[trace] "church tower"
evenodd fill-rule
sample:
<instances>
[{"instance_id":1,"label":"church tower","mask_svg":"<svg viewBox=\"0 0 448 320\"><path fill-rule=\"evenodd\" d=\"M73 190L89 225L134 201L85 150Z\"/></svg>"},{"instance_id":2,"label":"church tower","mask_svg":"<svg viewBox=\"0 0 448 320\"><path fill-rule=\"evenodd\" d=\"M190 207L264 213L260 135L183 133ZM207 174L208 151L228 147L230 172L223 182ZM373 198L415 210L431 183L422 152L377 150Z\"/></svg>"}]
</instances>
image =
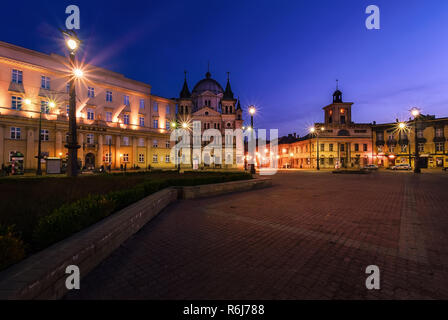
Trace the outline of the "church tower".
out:
<instances>
[{"instance_id":1,"label":"church tower","mask_svg":"<svg viewBox=\"0 0 448 320\"><path fill-rule=\"evenodd\" d=\"M333 103L323 108L325 112L325 124L328 125L334 124L339 125L346 125L352 123L351 112L351 108L353 103L349 102L343 102L342 93L339 89L337 83L336 90L333 94Z\"/></svg>"},{"instance_id":2,"label":"church tower","mask_svg":"<svg viewBox=\"0 0 448 320\"><path fill-rule=\"evenodd\" d=\"M191 97L191 94L188 87L186 74L188 72L184 71L185 75L183 87L180 93L178 103L178 115L182 118L187 118L192 112L193 105Z\"/></svg>"}]
</instances>

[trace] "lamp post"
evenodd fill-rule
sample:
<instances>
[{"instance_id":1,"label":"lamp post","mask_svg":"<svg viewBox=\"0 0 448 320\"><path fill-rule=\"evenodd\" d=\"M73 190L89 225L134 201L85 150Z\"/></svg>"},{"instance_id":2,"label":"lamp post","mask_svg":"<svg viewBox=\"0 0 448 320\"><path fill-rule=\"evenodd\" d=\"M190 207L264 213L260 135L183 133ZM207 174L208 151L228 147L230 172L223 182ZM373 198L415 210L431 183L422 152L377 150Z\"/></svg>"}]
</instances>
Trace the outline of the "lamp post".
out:
<instances>
[{"instance_id":1,"label":"lamp post","mask_svg":"<svg viewBox=\"0 0 448 320\"><path fill-rule=\"evenodd\" d=\"M418 130L417 125L420 115L420 110L417 108L413 108L411 111L411 113L414 118L414 122L415 148L415 152L414 169L414 173L421 173L420 165L420 161L418 145L418 138L417 134Z\"/></svg>"},{"instance_id":2,"label":"lamp post","mask_svg":"<svg viewBox=\"0 0 448 320\"><path fill-rule=\"evenodd\" d=\"M256 111L256 109L254 106L250 106L249 108L249 112L251 116L251 128L250 130L251 134L251 138L253 138L254 130L254 120L253 118ZM250 172L251 174L255 174L256 173L255 169L255 165L254 161L256 161L256 160L255 156L251 164L251 168Z\"/></svg>"},{"instance_id":3,"label":"lamp post","mask_svg":"<svg viewBox=\"0 0 448 320\"><path fill-rule=\"evenodd\" d=\"M78 174L78 170L77 151L80 147L77 142L76 106L76 102L75 77L79 78L83 76L82 71L79 69L74 69L72 77L70 78L69 87L69 132L67 145L65 146L68 150L67 176L76 177ZM81 42L73 30L65 30L67 31L62 31L70 54L70 65L75 68L75 56Z\"/></svg>"},{"instance_id":4,"label":"lamp post","mask_svg":"<svg viewBox=\"0 0 448 320\"><path fill-rule=\"evenodd\" d=\"M317 141L317 164L316 169L319 170L320 170L320 165L319 152L319 129L322 132L326 129L324 127L320 127L317 131L315 127L312 127L310 130L311 133L316 135Z\"/></svg>"}]
</instances>

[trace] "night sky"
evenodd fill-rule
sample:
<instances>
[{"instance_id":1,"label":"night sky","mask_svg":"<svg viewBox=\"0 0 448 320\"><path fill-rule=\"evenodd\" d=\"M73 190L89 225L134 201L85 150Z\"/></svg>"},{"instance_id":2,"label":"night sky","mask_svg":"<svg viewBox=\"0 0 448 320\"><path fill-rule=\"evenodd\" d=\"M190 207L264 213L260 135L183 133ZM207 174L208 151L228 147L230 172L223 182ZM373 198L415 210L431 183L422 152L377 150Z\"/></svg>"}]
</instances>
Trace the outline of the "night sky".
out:
<instances>
[{"instance_id":1,"label":"night sky","mask_svg":"<svg viewBox=\"0 0 448 320\"><path fill-rule=\"evenodd\" d=\"M64 27L66 16L65 7L70 4L79 5L81 12L81 29L78 34L85 42L82 52L87 62L124 74L128 77L152 84L152 94L168 97L177 97L182 87L184 70L188 70L189 90L204 76L209 60L212 77L225 85L227 71L231 72L231 84L235 95L240 97L243 107L253 103L260 109L255 119L257 128L280 128L280 134L296 132L302 135L312 123L323 120L323 107L331 102L331 95L335 88L335 80L339 79L344 101L354 102L353 119L357 122L387 122L407 119L411 106L418 106L426 113L448 117L448 32L448 1L357 0L223 1L210 0L206 1L67 1L30 1L3 1L0 40L43 52L65 54L58 29ZM366 30L364 9L371 4L379 5L381 12L381 30Z\"/></svg>"}]
</instances>

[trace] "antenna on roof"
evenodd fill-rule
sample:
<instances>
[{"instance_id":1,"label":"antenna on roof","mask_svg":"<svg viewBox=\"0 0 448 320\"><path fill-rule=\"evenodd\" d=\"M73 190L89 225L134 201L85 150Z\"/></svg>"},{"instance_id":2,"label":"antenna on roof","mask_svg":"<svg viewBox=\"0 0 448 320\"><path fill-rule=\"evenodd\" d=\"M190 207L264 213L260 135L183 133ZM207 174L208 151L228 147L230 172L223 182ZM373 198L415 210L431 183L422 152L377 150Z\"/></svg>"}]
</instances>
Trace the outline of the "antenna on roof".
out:
<instances>
[{"instance_id":1,"label":"antenna on roof","mask_svg":"<svg viewBox=\"0 0 448 320\"><path fill-rule=\"evenodd\" d=\"M340 80L336 79L336 90L338 90L338 81Z\"/></svg>"}]
</instances>

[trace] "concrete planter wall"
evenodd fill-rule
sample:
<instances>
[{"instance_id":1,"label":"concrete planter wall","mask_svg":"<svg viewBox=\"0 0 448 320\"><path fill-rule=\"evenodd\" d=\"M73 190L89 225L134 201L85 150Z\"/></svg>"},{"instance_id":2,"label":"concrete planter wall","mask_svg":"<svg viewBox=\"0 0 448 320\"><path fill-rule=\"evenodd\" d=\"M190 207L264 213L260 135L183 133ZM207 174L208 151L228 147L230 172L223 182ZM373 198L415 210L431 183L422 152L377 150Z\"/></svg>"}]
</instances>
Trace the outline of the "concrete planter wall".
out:
<instances>
[{"instance_id":1,"label":"concrete planter wall","mask_svg":"<svg viewBox=\"0 0 448 320\"><path fill-rule=\"evenodd\" d=\"M272 184L271 179L259 179L190 187L175 187L167 188L145 198L78 233L28 258L14 266L0 273L0 299L57 299L62 297L67 291L65 284L67 276L65 272L67 266L72 265L78 266L82 277L86 275L131 236L139 230L169 204L179 199L187 199L255 189L266 187Z\"/></svg>"}]
</instances>

